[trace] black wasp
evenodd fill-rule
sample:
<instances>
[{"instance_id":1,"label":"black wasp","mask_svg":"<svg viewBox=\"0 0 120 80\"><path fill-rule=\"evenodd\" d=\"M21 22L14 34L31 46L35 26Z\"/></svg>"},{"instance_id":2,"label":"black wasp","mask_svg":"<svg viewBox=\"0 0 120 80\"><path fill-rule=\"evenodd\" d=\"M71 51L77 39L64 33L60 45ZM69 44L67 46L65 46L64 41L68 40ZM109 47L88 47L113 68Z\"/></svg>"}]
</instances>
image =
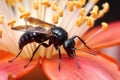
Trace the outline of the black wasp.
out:
<instances>
[{"instance_id":1,"label":"black wasp","mask_svg":"<svg viewBox=\"0 0 120 80\"><path fill-rule=\"evenodd\" d=\"M77 38L83 43L85 47L91 50L91 48L87 46L85 42L78 36L74 36L70 38L68 38L68 34L67 31L64 31L66 30L53 24L48 23L38 19L31 17L30 17L27 19L25 20L32 24L36 24L39 26L37 27L33 27L30 25L20 25L13 28L15 30L21 31L25 31L25 33L20 37L19 42L19 46L20 52L16 55L17 56L8 62L11 62L17 58L20 54L22 51L23 47L29 43L34 42L38 43L39 44L35 50L34 51L32 55L32 56L29 61L24 67L28 67L27 66L32 60L36 52L39 48L41 45L45 47L46 48L52 45L52 43L57 51L58 49L58 56L59 54L58 63L59 64L58 67L60 71L60 65L61 55L60 46L64 46L63 47L67 53L68 56L70 57L74 57L76 64L77 62L78 68L79 66L79 65L76 59L76 55L75 52L76 48L74 47L75 45L75 40L73 39ZM47 26L51 28L48 30L47 30L44 28L42 27L44 27ZM48 41L48 43L45 43L45 41Z\"/></svg>"}]
</instances>

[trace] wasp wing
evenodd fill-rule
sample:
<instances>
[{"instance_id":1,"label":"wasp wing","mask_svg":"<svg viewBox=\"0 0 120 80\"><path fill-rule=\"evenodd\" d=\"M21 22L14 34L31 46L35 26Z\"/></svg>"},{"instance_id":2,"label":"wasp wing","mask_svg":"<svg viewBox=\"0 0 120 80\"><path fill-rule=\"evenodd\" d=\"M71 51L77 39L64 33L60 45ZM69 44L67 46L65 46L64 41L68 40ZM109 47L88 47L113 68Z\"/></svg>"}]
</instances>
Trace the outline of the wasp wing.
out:
<instances>
[{"instance_id":1,"label":"wasp wing","mask_svg":"<svg viewBox=\"0 0 120 80\"><path fill-rule=\"evenodd\" d=\"M48 34L48 31L44 28L37 26L39 27L34 27L30 25L19 25L17 26L12 28L13 30L25 32L27 31L40 33L47 34Z\"/></svg>"},{"instance_id":2,"label":"wasp wing","mask_svg":"<svg viewBox=\"0 0 120 80\"><path fill-rule=\"evenodd\" d=\"M48 34L48 31L45 29L41 27L32 27L28 28L28 31L39 33Z\"/></svg>"},{"instance_id":3,"label":"wasp wing","mask_svg":"<svg viewBox=\"0 0 120 80\"><path fill-rule=\"evenodd\" d=\"M19 25L17 26L16 26L10 29L12 29L18 31L24 31L22 32L28 31L30 30L28 29L33 27L30 25Z\"/></svg>"},{"instance_id":4,"label":"wasp wing","mask_svg":"<svg viewBox=\"0 0 120 80\"><path fill-rule=\"evenodd\" d=\"M55 25L44 21L36 18L30 17L26 19L26 20L32 24L36 24L41 26L44 27L51 27L55 26Z\"/></svg>"}]
</instances>

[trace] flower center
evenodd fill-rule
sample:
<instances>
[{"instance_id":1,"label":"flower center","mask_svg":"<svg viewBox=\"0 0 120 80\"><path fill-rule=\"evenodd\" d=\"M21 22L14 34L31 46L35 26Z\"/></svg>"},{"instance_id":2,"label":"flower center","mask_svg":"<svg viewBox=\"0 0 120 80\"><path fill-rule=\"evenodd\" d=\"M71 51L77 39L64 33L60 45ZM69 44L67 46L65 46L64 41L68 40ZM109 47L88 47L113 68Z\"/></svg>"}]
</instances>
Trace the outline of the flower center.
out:
<instances>
[{"instance_id":1,"label":"flower center","mask_svg":"<svg viewBox=\"0 0 120 80\"><path fill-rule=\"evenodd\" d=\"M49 0L43 0L40 2L37 0L35 0L31 3L29 0L28 3L23 0L20 4L25 2L25 5L23 6L21 5L17 5L19 4L19 0L18 3L16 0L12 1L6 0L7 4L13 7L10 7L13 12L12 8L13 9L14 7L14 11L17 16L15 17L17 18L19 14L19 18L21 18L16 20L17 19L8 20L8 26L12 27L10 28L16 27L16 25L29 25L27 24L34 25L32 24L27 22L27 18L28 18L31 16L36 18L39 19L43 20L52 24L54 24L63 28L69 33L69 37L71 37L75 35L79 35L80 37L88 30L94 26L95 21L99 18L103 17L103 16L109 9L109 5L107 2L103 4L103 9L99 10L99 7L96 5L95 4L99 1L97 0L88 0L90 1L82 0L64 0L54 1L50 2ZM50 57L55 54L52 53L58 53L54 48L53 46L48 47L50 48L45 48L41 46L37 52L35 58L40 56L45 57L43 56ZM22 52L21 55L23 57L31 57L32 53L35 49L38 44L34 43L30 43L32 44L26 45L26 46ZM102 29L90 36L85 42L87 42L97 34L101 32L102 30L106 30L107 25L104 21L104 23L102 23ZM4 17L2 16L0 16L0 23L2 24L7 22L2 21L4 20ZM0 29L0 37L2 34L2 29ZM22 33L20 32L15 33L19 35ZM11 33L9 34L13 34L14 31L10 31ZM11 50L13 54L14 53L17 54L17 53ZM11 37L12 39L10 40L14 40L14 38L15 37ZM29 6L30 7L32 6L32 8L28 9ZM24 6L26 5L27 3L28 7ZM24 21L20 21L20 19L21 19ZM62 48L62 52L64 51ZM17 47L18 45L14 46ZM15 8L17 7L18 9ZM18 35L13 35L16 36ZM18 49L17 51L19 52ZM26 7L26 9L24 8ZM89 14L91 15L88 15ZM48 30L48 27L47 28Z\"/></svg>"}]
</instances>

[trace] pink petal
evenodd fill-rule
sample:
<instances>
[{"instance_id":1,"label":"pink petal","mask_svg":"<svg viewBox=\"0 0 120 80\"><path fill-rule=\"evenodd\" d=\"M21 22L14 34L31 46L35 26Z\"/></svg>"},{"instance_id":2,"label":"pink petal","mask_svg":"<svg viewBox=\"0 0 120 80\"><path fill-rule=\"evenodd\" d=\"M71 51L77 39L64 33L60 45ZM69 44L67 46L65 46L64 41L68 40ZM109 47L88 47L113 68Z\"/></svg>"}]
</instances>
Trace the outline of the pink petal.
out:
<instances>
[{"instance_id":1,"label":"pink petal","mask_svg":"<svg viewBox=\"0 0 120 80\"><path fill-rule=\"evenodd\" d=\"M87 44L93 48L99 49L112 46L119 45L120 45L120 34L119 36L120 32L120 21L115 22L109 23L109 27L107 31L104 31L97 35L90 41L87 43ZM100 29L100 27L95 27L97 28L92 29L85 34L84 37L86 39Z\"/></svg>"},{"instance_id":2,"label":"pink petal","mask_svg":"<svg viewBox=\"0 0 120 80\"><path fill-rule=\"evenodd\" d=\"M16 60L10 63L7 61L9 60L15 57L15 55L14 57L11 53L3 51L0 51L0 80L9 80L10 79L11 80L11 78L15 79L15 80L20 78L31 72L38 64L38 62L36 61L32 61L30 64L30 66L29 64L27 68L24 68L24 66L28 61L28 59L25 59L19 58Z\"/></svg>"},{"instance_id":3,"label":"pink petal","mask_svg":"<svg viewBox=\"0 0 120 80\"><path fill-rule=\"evenodd\" d=\"M118 70L118 66L114 63L108 60L103 58L103 57L96 55L98 56L94 56L89 54L78 52L77 53L81 54L77 56L78 61L80 65L80 67L79 69L75 62L73 58L68 58L68 56L62 55L61 65L61 69L59 72L58 67L58 58L55 56L54 58L48 59L43 60L43 66L42 64L43 70L50 80L120 80L120 71Z\"/></svg>"}]
</instances>

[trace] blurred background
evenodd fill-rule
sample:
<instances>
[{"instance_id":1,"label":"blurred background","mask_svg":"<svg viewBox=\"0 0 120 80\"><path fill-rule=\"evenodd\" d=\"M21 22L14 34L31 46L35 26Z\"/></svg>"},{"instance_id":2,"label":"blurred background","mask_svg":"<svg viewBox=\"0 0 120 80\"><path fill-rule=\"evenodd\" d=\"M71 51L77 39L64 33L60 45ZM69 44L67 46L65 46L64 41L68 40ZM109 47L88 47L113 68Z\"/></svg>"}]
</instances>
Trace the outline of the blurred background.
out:
<instances>
[{"instance_id":1,"label":"blurred background","mask_svg":"<svg viewBox=\"0 0 120 80\"><path fill-rule=\"evenodd\" d=\"M102 6L101 6L104 2L108 2L110 5L110 9L108 13L102 18L97 20L95 25L101 25L99 24L103 21L110 23L111 22L117 21L120 21L120 8L119 10L120 6L120 1L118 0L113 1L115 0L100 0L98 4L102 9ZM108 48L107 48L101 51L104 52L113 57L117 59L116 60L120 63L120 46L116 46Z\"/></svg>"}]
</instances>

